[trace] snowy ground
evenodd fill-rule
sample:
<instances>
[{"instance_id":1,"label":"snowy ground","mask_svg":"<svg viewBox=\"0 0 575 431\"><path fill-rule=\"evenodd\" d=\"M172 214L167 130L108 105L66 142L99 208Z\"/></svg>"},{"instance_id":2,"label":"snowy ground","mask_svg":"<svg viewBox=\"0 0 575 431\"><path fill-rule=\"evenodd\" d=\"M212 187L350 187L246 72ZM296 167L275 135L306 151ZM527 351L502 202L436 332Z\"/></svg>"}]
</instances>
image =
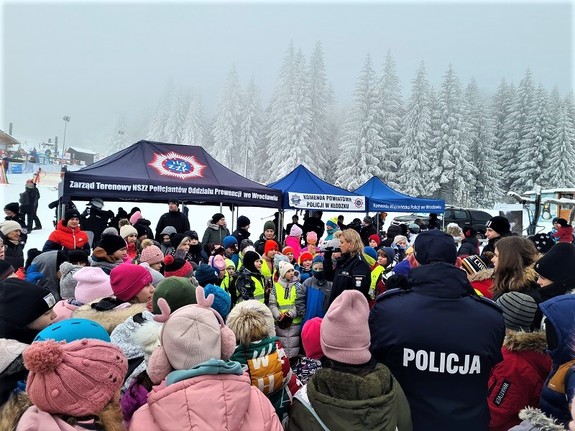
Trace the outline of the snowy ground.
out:
<instances>
[{"instance_id":1,"label":"snowy ground","mask_svg":"<svg viewBox=\"0 0 575 431\"><path fill-rule=\"evenodd\" d=\"M47 207L50 203L58 198L57 185L57 176L49 176L42 179L38 187L41 195L38 212L38 216L42 222L43 229L29 234L25 252L31 248L41 249L48 236L53 229L54 211ZM228 207L219 208L218 206L195 206L189 205L189 216L191 228L197 231L201 238L205 230L207 222L215 212L221 212L225 215L228 222L228 228L232 231L232 221L235 229L235 216L233 221L232 214ZM152 230L154 230L159 217L168 210L168 205L137 202L114 202L106 201L104 208L116 212L119 206L128 212L132 207L137 206L141 209L143 217L152 222ZM0 202L3 208L8 202L17 202L20 194L25 188L25 181L30 178L32 174L8 174L9 185L0 184ZM244 215L251 219L251 239L255 241L263 230L263 226L266 221L273 219L275 210L270 208L241 207L238 215ZM349 223L355 217L363 218L366 213L342 213L345 217L344 222ZM295 211L286 209L285 213L284 226L291 222L291 218ZM328 218L336 216L341 213L324 213L323 218L324 223ZM84 210L87 202L75 201L80 211ZM404 213L390 213L386 224L388 225L393 217ZM303 222L301 214L299 222Z\"/></svg>"}]
</instances>

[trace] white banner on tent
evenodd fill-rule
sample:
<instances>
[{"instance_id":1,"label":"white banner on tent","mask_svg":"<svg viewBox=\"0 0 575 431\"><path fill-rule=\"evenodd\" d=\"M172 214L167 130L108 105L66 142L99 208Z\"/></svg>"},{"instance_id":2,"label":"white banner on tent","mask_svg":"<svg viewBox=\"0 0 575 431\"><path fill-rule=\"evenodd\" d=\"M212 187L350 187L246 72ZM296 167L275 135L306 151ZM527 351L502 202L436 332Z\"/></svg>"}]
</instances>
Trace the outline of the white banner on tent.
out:
<instances>
[{"instance_id":1,"label":"white banner on tent","mask_svg":"<svg viewBox=\"0 0 575 431\"><path fill-rule=\"evenodd\" d=\"M365 211L365 197L356 195L340 195L318 194L310 194L304 193L288 192L290 206L294 208L315 210L334 211L348 211L361 212Z\"/></svg>"}]
</instances>

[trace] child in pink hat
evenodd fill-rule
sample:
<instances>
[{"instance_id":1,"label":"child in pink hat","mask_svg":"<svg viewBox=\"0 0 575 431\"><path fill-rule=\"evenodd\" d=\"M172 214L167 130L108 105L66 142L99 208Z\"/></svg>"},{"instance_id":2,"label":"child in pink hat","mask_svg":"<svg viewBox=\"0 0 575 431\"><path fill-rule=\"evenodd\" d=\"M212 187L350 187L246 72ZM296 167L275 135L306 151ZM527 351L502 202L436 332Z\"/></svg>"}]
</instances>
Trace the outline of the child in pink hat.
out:
<instances>
[{"instance_id":1,"label":"child in pink hat","mask_svg":"<svg viewBox=\"0 0 575 431\"><path fill-rule=\"evenodd\" d=\"M45 430L71 431L101 429L110 430L121 429L122 424L119 412L118 396L127 368L127 360L120 350L111 343L93 339L85 339L67 343L59 343L51 340L34 343L23 352L24 363L29 372L25 390L32 404L18 420L16 429L24 431ZM11 404L14 410L22 407ZM10 412L5 412L6 417L11 417Z\"/></svg>"}]
</instances>

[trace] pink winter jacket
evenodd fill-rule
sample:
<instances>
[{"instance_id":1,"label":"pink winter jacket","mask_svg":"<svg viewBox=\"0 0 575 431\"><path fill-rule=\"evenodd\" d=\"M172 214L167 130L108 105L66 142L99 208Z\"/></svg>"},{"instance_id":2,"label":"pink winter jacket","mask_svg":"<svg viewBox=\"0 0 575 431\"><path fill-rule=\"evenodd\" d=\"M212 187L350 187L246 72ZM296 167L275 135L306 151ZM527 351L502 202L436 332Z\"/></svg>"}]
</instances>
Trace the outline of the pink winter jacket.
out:
<instances>
[{"instance_id":1,"label":"pink winter jacket","mask_svg":"<svg viewBox=\"0 0 575 431\"><path fill-rule=\"evenodd\" d=\"M294 253L294 257L296 261L297 262L302 251L301 252L300 237L288 236L285 239L285 246L288 246L292 247Z\"/></svg>"},{"instance_id":2,"label":"pink winter jacket","mask_svg":"<svg viewBox=\"0 0 575 431\"><path fill-rule=\"evenodd\" d=\"M166 386L164 381L161 385L154 387L148 396L147 404L143 406L134 414L129 430L134 431L144 430L149 431L196 430L207 431L283 431L282 426L269 400L260 390L252 386L248 375L219 374L197 376Z\"/></svg>"},{"instance_id":3,"label":"pink winter jacket","mask_svg":"<svg viewBox=\"0 0 575 431\"><path fill-rule=\"evenodd\" d=\"M85 422L88 427L84 427L80 424L73 426L69 424L59 417L40 410L35 406L30 406L24 413L20 419L16 428L16 431L74 431L94 429L89 426L93 425L93 421Z\"/></svg>"}]
</instances>

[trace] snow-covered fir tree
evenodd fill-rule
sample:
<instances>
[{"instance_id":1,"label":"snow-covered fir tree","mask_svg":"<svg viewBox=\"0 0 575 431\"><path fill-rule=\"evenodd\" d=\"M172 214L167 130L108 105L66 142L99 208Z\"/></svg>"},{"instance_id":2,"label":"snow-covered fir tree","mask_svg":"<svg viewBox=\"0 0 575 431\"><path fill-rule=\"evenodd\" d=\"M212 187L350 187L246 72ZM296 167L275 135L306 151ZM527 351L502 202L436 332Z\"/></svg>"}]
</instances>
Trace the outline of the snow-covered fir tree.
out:
<instances>
[{"instance_id":1,"label":"snow-covered fir tree","mask_svg":"<svg viewBox=\"0 0 575 431\"><path fill-rule=\"evenodd\" d=\"M407 194L417 196L429 196L435 191L434 184L430 182L429 175L432 169L433 158L429 156L434 152L431 146L432 137L431 118L432 113L431 108L430 92L431 88L426 76L425 64L422 62L412 83L411 95L402 122L402 136L399 142L399 157L398 170L394 181L390 181L390 185Z\"/></svg>"},{"instance_id":2,"label":"snow-covered fir tree","mask_svg":"<svg viewBox=\"0 0 575 431\"><path fill-rule=\"evenodd\" d=\"M384 169L382 173L382 180L388 182L394 178L400 156L400 146L399 142L402 136L402 132L403 104L401 92L401 82L396 72L395 62L390 50L386 56L382 77L379 84L379 99L380 107L377 120L381 126L381 132L383 156L387 163L388 169Z\"/></svg>"},{"instance_id":3,"label":"snow-covered fir tree","mask_svg":"<svg viewBox=\"0 0 575 431\"><path fill-rule=\"evenodd\" d=\"M260 147L262 122L263 122L263 114L261 106L261 99L260 92L255 83L254 77L252 77L245 92L245 96L243 102L243 115L240 127L240 136L238 156L236 159L235 169L243 175L250 178L256 178L255 172L257 171L258 167L256 156L257 149Z\"/></svg>"},{"instance_id":4,"label":"snow-covered fir tree","mask_svg":"<svg viewBox=\"0 0 575 431\"><path fill-rule=\"evenodd\" d=\"M336 174L336 181L342 187L353 191L374 176L381 177L384 170L390 169L389 162L385 160L381 135L381 127L377 120L377 115L380 109L377 78L372 63L371 57L368 53L356 85L353 105L349 112L344 124L339 145L340 149L340 155L338 161L339 168Z\"/></svg>"},{"instance_id":5,"label":"snow-covered fir tree","mask_svg":"<svg viewBox=\"0 0 575 431\"><path fill-rule=\"evenodd\" d=\"M310 135L311 149L314 154L315 160L313 167L317 175L324 176L329 168L329 162L326 156L332 143L331 138L332 136L328 116L331 112L333 100L333 93L327 79L321 43L317 42L310 58L308 75L309 79L310 115Z\"/></svg>"},{"instance_id":6,"label":"snow-covered fir tree","mask_svg":"<svg viewBox=\"0 0 575 431\"><path fill-rule=\"evenodd\" d=\"M497 198L501 195L499 183L500 173L497 154L494 148L493 122L489 117L484 101L480 95L478 85L473 77L466 89L465 97L467 106L466 111L466 123L468 124L470 160L477 169L477 174L473 188L473 193L470 194L470 200L472 205L482 207L492 207Z\"/></svg>"},{"instance_id":7,"label":"snow-covered fir tree","mask_svg":"<svg viewBox=\"0 0 575 431\"><path fill-rule=\"evenodd\" d=\"M510 123L508 119L511 112L515 95L515 88L512 83L508 83L506 79L502 79L497 91L493 98L491 117L493 120L493 132L494 136L493 149L494 147L493 155L498 163L498 168L503 176L503 166L509 164L509 160L506 159L507 153L504 149L505 137L507 133L506 126L509 127ZM507 188L506 181L500 178L498 183L503 193Z\"/></svg>"},{"instance_id":8,"label":"snow-covered fir tree","mask_svg":"<svg viewBox=\"0 0 575 431\"><path fill-rule=\"evenodd\" d=\"M565 99L560 106L556 132L551 145L552 150L549 157L550 169L549 186L554 188L565 187L575 187L575 107L573 93L571 92Z\"/></svg>"},{"instance_id":9,"label":"snow-covered fir tree","mask_svg":"<svg viewBox=\"0 0 575 431\"><path fill-rule=\"evenodd\" d=\"M435 172L439 179L439 196L445 199L447 203L468 206L469 202L469 197L473 190L477 169L468 159L470 141L464 114L463 96L459 79L450 64L443 80L438 98L439 127L433 140L438 156L438 161Z\"/></svg>"},{"instance_id":10,"label":"snow-covered fir tree","mask_svg":"<svg viewBox=\"0 0 575 431\"><path fill-rule=\"evenodd\" d=\"M279 83L276 87L269 112L267 140L267 158L268 162L266 172L269 176L266 182L271 182L284 176L290 172L300 163L315 171L315 157L314 150L311 144L310 127L311 116L310 111L309 82L305 59L300 49L296 54L292 44L290 45L280 71Z\"/></svg>"},{"instance_id":11,"label":"snow-covered fir tree","mask_svg":"<svg viewBox=\"0 0 575 431\"><path fill-rule=\"evenodd\" d=\"M555 187L551 179L554 175L553 169L551 165L550 157L553 150L552 146L558 132L558 125L561 114L561 108L564 101L560 95L557 87L554 87L549 96L548 102L549 120L549 127L548 129L551 142L547 159L545 162L545 167L541 173L538 184L544 188L551 188Z\"/></svg>"},{"instance_id":12,"label":"snow-covered fir tree","mask_svg":"<svg viewBox=\"0 0 575 431\"><path fill-rule=\"evenodd\" d=\"M181 143L192 145L205 146L205 122L202 102L200 97L198 95L192 94L189 101L188 108L184 123Z\"/></svg>"},{"instance_id":13,"label":"snow-covered fir tree","mask_svg":"<svg viewBox=\"0 0 575 431\"><path fill-rule=\"evenodd\" d=\"M526 125L527 129L524 140L521 144L521 150L519 154L519 164L531 174L526 177L527 182L524 185L523 190L531 190L537 185L541 185L544 180L544 173L548 168L551 140L551 129L552 125L550 117L547 92L541 84L534 95L534 108L529 114Z\"/></svg>"},{"instance_id":14,"label":"snow-covered fir tree","mask_svg":"<svg viewBox=\"0 0 575 431\"><path fill-rule=\"evenodd\" d=\"M236 162L241 150L239 146L241 133L240 129L242 114L242 95L241 88L235 66L233 66L228 75L218 104L212 133L214 140L214 145L212 149L211 155L228 168L236 168Z\"/></svg>"},{"instance_id":15,"label":"snow-covered fir tree","mask_svg":"<svg viewBox=\"0 0 575 431\"><path fill-rule=\"evenodd\" d=\"M109 154L115 153L124 149L131 144L128 136L127 125L125 118L121 116L118 121L112 132L110 143Z\"/></svg>"},{"instance_id":16,"label":"snow-covered fir tree","mask_svg":"<svg viewBox=\"0 0 575 431\"><path fill-rule=\"evenodd\" d=\"M526 74L519 84L514 99L510 113L507 117L503 126L505 134L503 143L501 148L502 154L503 192L510 191L519 192L526 189L527 184L533 184L532 171L532 166L527 158L530 153L530 149L526 148L526 144L534 142L533 130L529 127L528 119L532 117L532 113L534 109L534 89L531 72L527 70Z\"/></svg>"},{"instance_id":17,"label":"snow-covered fir tree","mask_svg":"<svg viewBox=\"0 0 575 431\"><path fill-rule=\"evenodd\" d=\"M181 88L177 90L172 98L172 104L169 110L169 115L165 125L164 131L166 142L173 143L184 143L184 137L186 117L189 109L190 99L189 93L185 90Z\"/></svg>"},{"instance_id":18,"label":"snow-covered fir tree","mask_svg":"<svg viewBox=\"0 0 575 431\"><path fill-rule=\"evenodd\" d=\"M169 119L176 95L175 92L174 84L170 81L167 85L165 90L154 110L154 113L150 122L146 136L147 141L148 140L163 142L169 142L169 133L166 127Z\"/></svg>"}]
</instances>

